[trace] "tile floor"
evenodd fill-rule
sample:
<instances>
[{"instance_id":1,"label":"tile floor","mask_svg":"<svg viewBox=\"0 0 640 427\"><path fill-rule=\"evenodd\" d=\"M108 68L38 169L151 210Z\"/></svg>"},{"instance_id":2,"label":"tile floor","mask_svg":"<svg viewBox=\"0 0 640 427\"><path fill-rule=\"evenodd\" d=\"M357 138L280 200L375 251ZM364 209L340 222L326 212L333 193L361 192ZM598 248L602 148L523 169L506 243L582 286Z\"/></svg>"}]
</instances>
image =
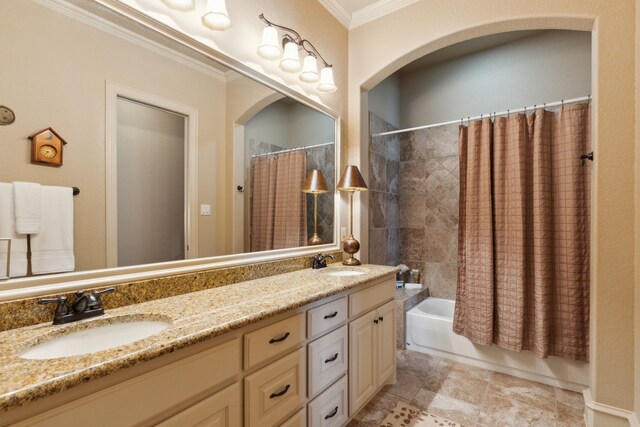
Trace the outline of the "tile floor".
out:
<instances>
[{"instance_id":1,"label":"tile floor","mask_svg":"<svg viewBox=\"0 0 640 427\"><path fill-rule=\"evenodd\" d=\"M397 383L391 386L385 386L350 423L347 427L378 426L399 400L468 427L515 427L526 426L549 427L584 427L583 415L584 405L581 394L491 371L408 350L397 352Z\"/></svg>"}]
</instances>

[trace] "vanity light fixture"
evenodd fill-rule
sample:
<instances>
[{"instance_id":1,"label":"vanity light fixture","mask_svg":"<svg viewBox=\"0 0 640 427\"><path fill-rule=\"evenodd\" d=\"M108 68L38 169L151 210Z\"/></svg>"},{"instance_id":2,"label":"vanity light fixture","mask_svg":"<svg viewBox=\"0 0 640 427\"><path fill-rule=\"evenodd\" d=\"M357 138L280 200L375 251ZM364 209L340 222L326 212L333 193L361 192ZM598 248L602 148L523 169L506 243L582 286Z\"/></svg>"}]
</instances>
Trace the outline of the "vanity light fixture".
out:
<instances>
[{"instance_id":1,"label":"vanity light fixture","mask_svg":"<svg viewBox=\"0 0 640 427\"><path fill-rule=\"evenodd\" d=\"M231 27L231 22L227 10L225 0L207 0L207 3L205 13L202 17L203 25L211 29L218 31L223 31Z\"/></svg>"},{"instance_id":2,"label":"vanity light fixture","mask_svg":"<svg viewBox=\"0 0 640 427\"><path fill-rule=\"evenodd\" d=\"M321 171L317 169L312 169L307 176L302 188L302 192L313 194L314 198L314 216L313 220L314 228L314 233L312 237L308 239L308 245L318 245L323 243L322 238L317 233L317 198L318 194L329 192L326 182Z\"/></svg>"},{"instance_id":3,"label":"vanity light fixture","mask_svg":"<svg viewBox=\"0 0 640 427\"><path fill-rule=\"evenodd\" d=\"M337 185L337 189L340 191L348 191L349 199L349 235L343 242L343 250L349 255L347 259L343 260L344 265L352 266L361 265L360 261L353 255L358 252L360 248L360 243L353 237L353 195L355 191L367 191L368 188L357 166L351 165L346 166L340 179Z\"/></svg>"},{"instance_id":4,"label":"vanity light fixture","mask_svg":"<svg viewBox=\"0 0 640 427\"><path fill-rule=\"evenodd\" d=\"M257 51L258 55L264 59L273 60L281 58L280 63L280 68L287 72L298 72L302 67L302 70L299 76L300 80L306 83L314 83L319 81L317 89L322 92L333 92L337 90L333 77L332 65L325 60L312 43L305 39L297 32L290 28L276 24L266 19L263 14L259 14L259 18L268 25L263 30L262 42ZM283 30L284 34L281 41L284 51L283 53L281 49L276 28ZM299 52L301 50L306 54L301 68ZM322 70L318 74L318 59L322 60L323 66Z\"/></svg>"}]
</instances>

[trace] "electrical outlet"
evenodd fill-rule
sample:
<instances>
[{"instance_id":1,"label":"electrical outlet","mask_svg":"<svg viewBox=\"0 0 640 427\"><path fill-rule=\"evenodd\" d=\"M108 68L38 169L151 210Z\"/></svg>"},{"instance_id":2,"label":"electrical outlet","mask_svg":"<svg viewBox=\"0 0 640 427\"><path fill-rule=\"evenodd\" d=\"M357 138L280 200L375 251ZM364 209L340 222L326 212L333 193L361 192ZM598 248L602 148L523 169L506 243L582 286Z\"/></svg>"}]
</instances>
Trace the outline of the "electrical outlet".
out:
<instances>
[{"instance_id":1,"label":"electrical outlet","mask_svg":"<svg viewBox=\"0 0 640 427\"><path fill-rule=\"evenodd\" d=\"M201 204L200 207L200 215L203 216L210 216L211 214L211 205L209 204Z\"/></svg>"}]
</instances>

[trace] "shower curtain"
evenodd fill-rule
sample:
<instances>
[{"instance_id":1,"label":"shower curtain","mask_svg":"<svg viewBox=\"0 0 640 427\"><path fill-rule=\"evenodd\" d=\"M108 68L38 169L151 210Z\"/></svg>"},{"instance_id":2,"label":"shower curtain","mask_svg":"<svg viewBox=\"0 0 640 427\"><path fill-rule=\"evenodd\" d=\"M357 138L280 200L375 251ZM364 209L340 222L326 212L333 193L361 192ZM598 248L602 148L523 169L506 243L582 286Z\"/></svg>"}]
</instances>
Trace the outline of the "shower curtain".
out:
<instances>
[{"instance_id":1,"label":"shower curtain","mask_svg":"<svg viewBox=\"0 0 640 427\"><path fill-rule=\"evenodd\" d=\"M475 343L486 345L494 344L512 351L531 350L539 357L556 356L577 360L588 360L589 346L589 286L590 164L581 165L580 156L590 150L590 104L565 105L558 113L540 109L529 115L521 114L498 118L492 123L490 119L474 121L459 130L460 166L460 205L458 259L458 281L453 331L465 336Z\"/></svg>"},{"instance_id":2,"label":"shower curtain","mask_svg":"<svg viewBox=\"0 0 640 427\"><path fill-rule=\"evenodd\" d=\"M302 186L305 180L307 165L307 154L303 151L290 152L253 158L250 167L251 185L250 208L250 251L258 251L296 247L306 245L307 234L306 201L305 193L302 193Z\"/></svg>"}]
</instances>

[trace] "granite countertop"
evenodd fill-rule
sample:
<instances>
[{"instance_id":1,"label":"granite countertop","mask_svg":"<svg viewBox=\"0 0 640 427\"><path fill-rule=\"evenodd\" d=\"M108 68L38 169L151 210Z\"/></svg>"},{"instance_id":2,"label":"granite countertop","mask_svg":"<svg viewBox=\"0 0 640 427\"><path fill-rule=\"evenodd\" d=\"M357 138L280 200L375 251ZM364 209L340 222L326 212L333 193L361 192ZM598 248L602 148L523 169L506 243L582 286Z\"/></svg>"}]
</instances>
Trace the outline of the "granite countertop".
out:
<instances>
[{"instance_id":1,"label":"granite countertop","mask_svg":"<svg viewBox=\"0 0 640 427\"><path fill-rule=\"evenodd\" d=\"M358 276L339 277L326 275L326 271L347 268L334 265L322 270L307 269L142 303L109 310L102 316L65 325L54 326L48 323L0 332L0 412L56 393L87 381L105 376L116 371L225 333L283 312L294 309L397 271L395 267L364 265L354 269L361 269L366 273ZM167 320L172 324L160 333L136 342L86 355L46 360L24 360L17 355L23 350L57 335L62 335L96 325L141 319L150 320Z\"/></svg>"}]
</instances>

